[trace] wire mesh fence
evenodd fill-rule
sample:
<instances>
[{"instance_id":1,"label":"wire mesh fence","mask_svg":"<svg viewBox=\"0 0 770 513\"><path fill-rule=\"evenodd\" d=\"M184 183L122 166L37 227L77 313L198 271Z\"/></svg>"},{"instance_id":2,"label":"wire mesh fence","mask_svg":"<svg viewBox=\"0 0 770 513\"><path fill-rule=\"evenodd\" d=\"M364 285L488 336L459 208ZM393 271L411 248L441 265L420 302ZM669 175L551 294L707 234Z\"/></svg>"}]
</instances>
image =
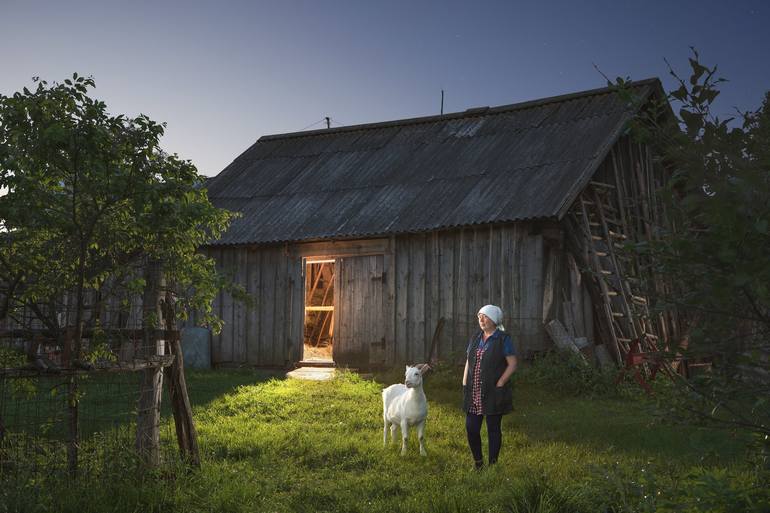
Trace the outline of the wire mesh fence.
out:
<instances>
[{"instance_id":1,"label":"wire mesh fence","mask_svg":"<svg viewBox=\"0 0 770 513\"><path fill-rule=\"evenodd\" d=\"M8 501L14 502L7 495L15 493L38 494L48 481L74 478L105 479L141 470L142 462L136 449L137 433L138 400L143 391L141 372L65 371L52 375L33 370L8 372L0 370L0 484ZM161 461L172 464L180 460L171 416L167 413L158 417L159 450ZM73 449L77 461L76 472L72 466Z\"/></svg>"}]
</instances>

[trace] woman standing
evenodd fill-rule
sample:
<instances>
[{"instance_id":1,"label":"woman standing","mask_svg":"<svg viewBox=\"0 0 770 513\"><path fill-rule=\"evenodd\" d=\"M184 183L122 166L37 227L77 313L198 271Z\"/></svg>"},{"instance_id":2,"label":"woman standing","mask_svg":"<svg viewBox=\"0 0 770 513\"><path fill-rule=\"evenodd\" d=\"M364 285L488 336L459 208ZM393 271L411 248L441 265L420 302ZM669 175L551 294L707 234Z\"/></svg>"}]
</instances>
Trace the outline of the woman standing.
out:
<instances>
[{"instance_id":1,"label":"woman standing","mask_svg":"<svg viewBox=\"0 0 770 513\"><path fill-rule=\"evenodd\" d=\"M480 433L482 421L486 418L489 449L489 464L493 464L497 461L502 441L501 424L502 416L512 410L512 389L509 381L517 365L515 350L510 336L504 332L502 321L503 314L501 309L494 305L486 305L480 309L477 315L481 332L475 335L469 342L463 380L464 402L463 407L466 412L466 429L469 446L473 456L476 469L483 468L483 458Z\"/></svg>"}]
</instances>

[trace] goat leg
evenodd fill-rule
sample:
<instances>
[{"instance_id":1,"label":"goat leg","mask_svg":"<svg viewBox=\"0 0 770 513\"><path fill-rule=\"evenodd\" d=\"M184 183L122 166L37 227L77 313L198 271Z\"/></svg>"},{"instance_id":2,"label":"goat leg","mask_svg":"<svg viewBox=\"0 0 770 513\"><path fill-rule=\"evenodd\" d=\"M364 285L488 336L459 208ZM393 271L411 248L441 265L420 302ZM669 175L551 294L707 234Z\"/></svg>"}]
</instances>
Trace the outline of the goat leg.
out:
<instances>
[{"instance_id":1,"label":"goat leg","mask_svg":"<svg viewBox=\"0 0 770 513\"><path fill-rule=\"evenodd\" d=\"M388 423L388 422L386 417L384 413L383 416L383 420L384 424L383 431L383 446L386 446L387 444Z\"/></svg>"},{"instance_id":2,"label":"goat leg","mask_svg":"<svg viewBox=\"0 0 770 513\"><path fill-rule=\"evenodd\" d=\"M427 456L427 453L424 447L424 439L425 419L417 425L417 435L418 435L420 455L423 456Z\"/></svg>"},{"instance_id":3,"label":"goat leg","mask_svg":"<svg viewBox=\"0 0 770 513\"><path fill-rule=\"evenodd\" d=\"M401 429L402 441L401 454L402 456L406 455L407 449L408 427L408 422L405 420L401 420Z\"/></svg>"}]
</instances>

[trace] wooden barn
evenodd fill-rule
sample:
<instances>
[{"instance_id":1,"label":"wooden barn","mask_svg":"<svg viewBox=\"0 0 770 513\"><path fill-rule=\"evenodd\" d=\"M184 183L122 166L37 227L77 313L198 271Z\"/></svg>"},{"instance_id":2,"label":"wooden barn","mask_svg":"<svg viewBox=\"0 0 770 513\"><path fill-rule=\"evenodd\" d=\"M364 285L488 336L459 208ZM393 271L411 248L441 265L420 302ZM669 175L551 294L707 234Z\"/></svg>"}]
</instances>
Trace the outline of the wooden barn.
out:
<instances>
[{"instance_id":1,"label":"wooden barn","mask_svg":"<svg viewBox=\"0 0 770 513\"><path fill-rule=\"evenodd\" d=\"M623 242L651 237L662 212L654 193L665 177L648 148L629 138L628 123L648 101L665 97L658 79L651 79L630 84L642 103L631 106L609 87L506 106L476 108L451 114L262 137L206 185L213 204L241 213L224 236L206 249L224 271L256 298L251 308L222 293L214 306L225 322L223 331L210 339L214 365L292 366L303 360L333 360L337 365L366 368L425 361L431 351L439 359L462 360L469 336L477 329L475 312L486 303L500 304L521 356L528 357L552 348L549 324L586 343L585 354L603 348L619 362L637 340L651 345L676 336L676 324L668 314L650 314L651 292L641 290L639 264L620 251Z\"/></svg>"}]
</instances>

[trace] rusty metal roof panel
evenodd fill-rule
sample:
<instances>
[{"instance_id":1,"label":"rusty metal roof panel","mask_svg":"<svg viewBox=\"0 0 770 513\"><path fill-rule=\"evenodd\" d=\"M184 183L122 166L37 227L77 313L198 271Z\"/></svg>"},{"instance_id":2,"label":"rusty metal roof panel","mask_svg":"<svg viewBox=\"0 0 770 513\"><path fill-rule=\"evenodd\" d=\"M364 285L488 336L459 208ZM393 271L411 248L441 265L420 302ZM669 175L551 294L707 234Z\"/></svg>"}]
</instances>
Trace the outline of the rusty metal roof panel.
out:
<instances>
[{"instance_id":1,"label":"rusty metal roof panel","mask_svg":"<svg viewBox=\"0 0 770 513\"><path fill-rule=\"evenodd\" d=\"M447 227L560 216L566 206L582 188L635 112L608 88L514 105L476 109L456 114L263 137L206 185L214 204L243 213L216 244L263 243L352 237L439 229ZM642 96L661 86L654 80L633 85Z\"/></svg>"}]
</instances>

